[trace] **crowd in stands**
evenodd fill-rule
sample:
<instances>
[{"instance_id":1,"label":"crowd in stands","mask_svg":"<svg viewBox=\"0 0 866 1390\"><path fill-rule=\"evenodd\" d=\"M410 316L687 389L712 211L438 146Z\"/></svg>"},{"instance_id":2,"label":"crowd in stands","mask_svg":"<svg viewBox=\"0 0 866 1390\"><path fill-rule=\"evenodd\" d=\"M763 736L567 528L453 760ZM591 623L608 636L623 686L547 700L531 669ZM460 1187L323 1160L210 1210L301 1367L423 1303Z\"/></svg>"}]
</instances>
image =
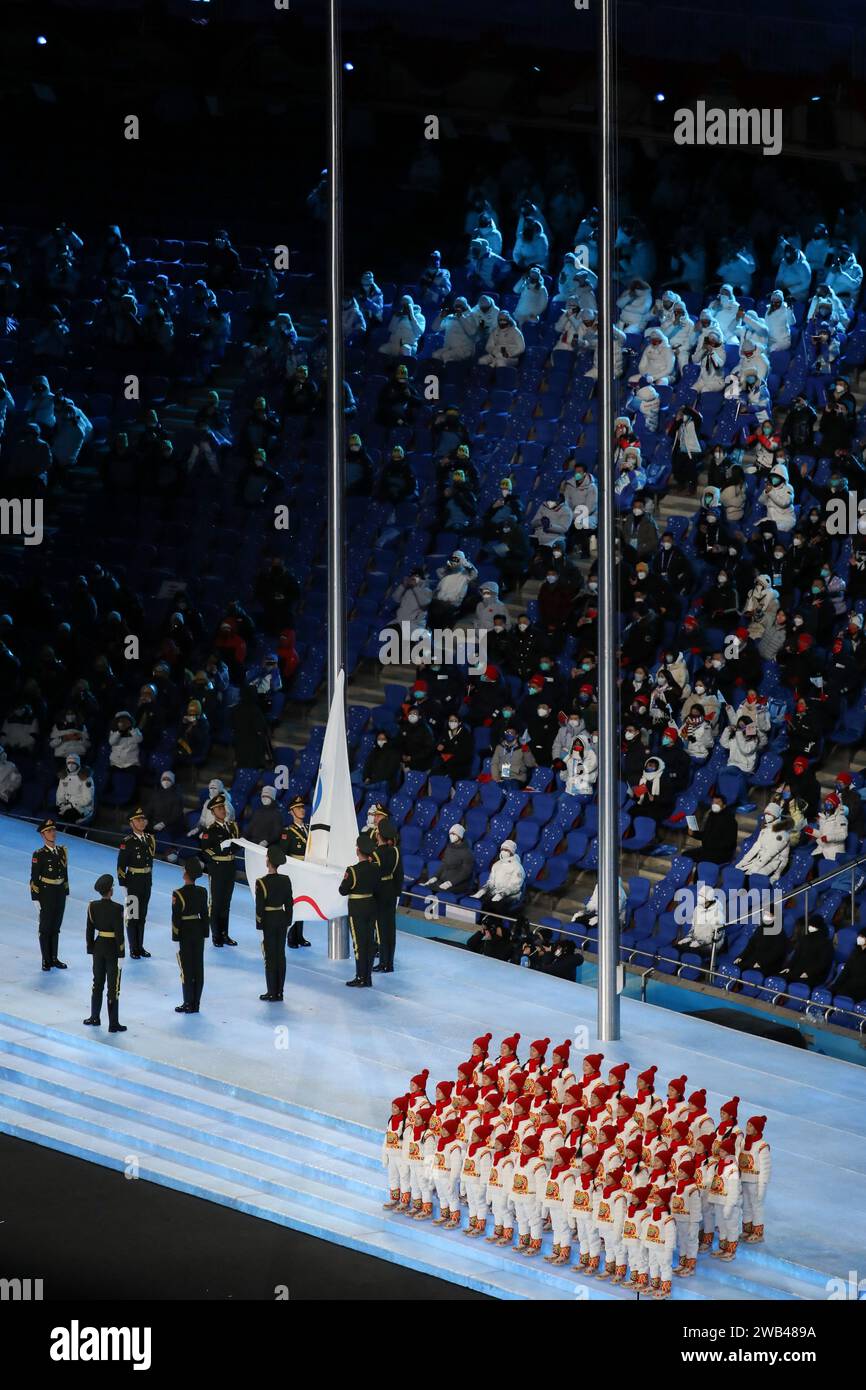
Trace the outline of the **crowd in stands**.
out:
<instances>
[{"instance_id":1,"label":"crowd in stands","mask_svg":"<svg viewBox=\"0 0 866 1390\"><path fill-rule=\"evenodd\" d=\"M525 1063L518 1060L519 1033L503 1039L497 1057L489 1056L491 1033L474 1040L471 1057L457 1068L456 1078L437 1082L430 1101L426 1068L410 1079L408 1093L394 1099L381 1150L389 1188L385 1209L507 1248L528 1259L541 1254L548 1230L553 1238L545 1261L597 1278L667 1299L672 1292L672 1276L694 1277L703 1252L728 1263L735 1258L740 1240L753 1245L765 1240L764 1205L771 1172L771 1149L764 1137L766 1115L739 1122L739 1096L722 1103L718 1124L708 1112L706 1090L689 1090L686 1075L670 1079L665 1094L655 1093L657 1066L650 1066L636 1076L633 1095L625 1087L630 1064L611 1065L603 1076L603 1054L584 1054L579 1075L572 1067L570 1039L549 1050L549 1037L531 1042ZM468 1224L463 1226L461 1205L468 1207Z\"/></svg>"},{"instance_id":2,"label":"crowd in stands","mask_svg":"<svg viewBox=\"0 0 866 1390\"><path fill-rule=\"evenodd\" d=\"M863 421L853 389L866 357L859 225L779 225L761 239L737 231L664 244L632 216L618 228L616 489L621 613L622 850L671 862L661 882L623 881L624 950L654 957L665 971L698 968L711 946L731 982L845 1010L866 998L859 941L866 904L843 926L849 884L840 875L814 896L808 922L796 903L785 910L782 960L754 941L756 923L725 923L724 894L740 887L788 892L859 854L864 833L861 771L839 766L838 749L857 749L866 727L866 537L856 524L857 492L866 477ZM0 797L16 811L54 810L72 825L148 792L154 821L178 834L185 821L177 788L221 745L232 747L236 812L282 816L285 797L310 791L322 738L316 726L299 754L272 744L286 702L309 707L321 691L325 662L324 500L321 477L326 380L325 333L298 334L291 312L310 286L219 231L210 242L125 241L119 228L89 240L63 222L47 235L7 232L0 269L2 482L5 493L45 499L49 564L28 568L27 546L4 558L0 604ZM589 903L562 944L556 915L524 940L518 917L559 898L576 873L597 867L597 219L555 187L507 189L490 180L469 190L463 225L443 226L441 245L402 282L368 269L349 282L342 312L346 337L348 670L379 669L382 628L483 631L487 653L478 667L424 659L409 687L386 682L382 706L350 705L348 723L360 818L381 801L400 827L409 889L481 913L479 948L571 973L598 929ZM284 500L295 519L284 553L262 524ZM704 892L689 923L675 921L673 898L688 883ZM854 527L833 530L829 507L853 502ZM802 954L803 939L818 935L829 949Z\"/></svg>"}]
</instances>

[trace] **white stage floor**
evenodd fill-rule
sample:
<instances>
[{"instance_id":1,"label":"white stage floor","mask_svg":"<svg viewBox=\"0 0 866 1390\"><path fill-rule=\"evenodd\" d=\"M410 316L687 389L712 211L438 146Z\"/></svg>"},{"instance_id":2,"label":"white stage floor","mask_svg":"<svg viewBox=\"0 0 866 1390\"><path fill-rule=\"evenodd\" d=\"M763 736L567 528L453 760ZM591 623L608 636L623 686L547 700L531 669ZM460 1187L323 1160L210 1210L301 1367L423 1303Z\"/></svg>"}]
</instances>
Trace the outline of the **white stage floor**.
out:
<instances>
[{"instance_id":1,"label":"white stage floor","mask_svg":"<svg viewBox=\"0 0 866 1390\"><path fill-rule=\"evenodd\" d=\"M384 1184L376 1156L391 1097L404 1092L409 1075L428 1066L433 1081L454 1075L478 1032L564 1039L588 1030L588 1050L605 1052L605 1065L627 1060L635 1073L656 1062L662 1079L686 1072L690 1087L706 1086L711 1113L730 1095L740 1095L740 1116L764 1113L774 1158L765 1247L742 1247L734 1266L702 1261L703 1278L688 1281L680 1297L828 1297L827 1281L861 1267L866 1246L866 1069L626 999L622 1001L622 1042L595 1045L595 991L480 958L405 932L398 937L397 971L367 991L345 990L352 963L327 961L323 927L307 926L313 949L290 952L284 1006L261 1004L264 977L250 894L238 885L231 915L238 948L206 949L206 975L201 1015L176 1015L180 981L169 926L170 893L181 880L177 866L157 864L145 938L152 960L124 963L120 1016L129 1032L119 1035L81 1026L89 1007L90 969L84 946L85 907L98 874L115 868L111 850L69 837L71 891L60 942L69 970L41 973L34 906L28 897L29 857L39 838L30 826L0 817L0 1128L115 1167L137 1137L154 1162L144 1176L508 1297L575 1297L562 1278L505 1252L470 1260L471 1243L377 1212ZM207 1112L221 1136L232 1126L259 1137L273 1121L288 1146L279 1161L308 1185L304 1191L278 1192L262 1172L231 1164L195 1182L181 1172L178 1154L140 1131L149 1104L164 1107L157 1127L169 1131L172 1109ZM217 1166L196 1150L192 1125L186 1162L204 1175ZM332 1163L306 1164L309 1154L331 1150ZM115 1103L126 1085L139 1099L128 1107ZM270 1193L271 1203L248 1196L253 1189ZM330 1210L338 1188L341 1211Z\"/></svg>"}]
</instances>

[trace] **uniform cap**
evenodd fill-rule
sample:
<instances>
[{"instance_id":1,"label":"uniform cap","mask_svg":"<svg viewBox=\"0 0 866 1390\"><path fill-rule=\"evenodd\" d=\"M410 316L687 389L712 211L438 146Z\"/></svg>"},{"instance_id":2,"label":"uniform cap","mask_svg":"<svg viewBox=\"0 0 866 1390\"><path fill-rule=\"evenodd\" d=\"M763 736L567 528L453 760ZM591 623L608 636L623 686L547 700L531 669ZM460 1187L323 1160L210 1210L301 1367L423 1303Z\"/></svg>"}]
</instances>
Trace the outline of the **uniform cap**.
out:
<instances>
[{"instance_id":1,"label":"uniform cap","mask_svg":"<svg viewBox=\"0 0 866 1390\"><path fill-rule=\"evenodd\" d=\"M207 806L209 810L212 810L218 806L222 806L226 805L226 798L223 792L219 792L208 800Z\"/></svg>"},{"instance_id":2,"label":"uniform cap","mask_svg":"<svg viewBox=\"0 0 866 1390\"><path fill-rule=\"evenodd\" d=\"M277 869L286 862L286 854L284 850L278 846L270 846L267 851L266 858Z\"/></svg>"},{"instance_id":3,"label":"uniform cap","mask_svg":"<svg viewBox=\"0 0 866 1390\"><path fill-rule=\"evenodd\" d=\"M53 817L49 816L42 820L38 827L40 833L48 829L56 829L57 827L56 822Z\"/></svg>"},{"instance_id":4,"label":"uniform cap","mask_svg":"<svg viewBox=\"0 0 866 1390\"><path fill-rule=\"evenodd\" d=\"M128 818L130 821L136 818L146 818L146 811L140 806L136 806L130 812Z\"/></svg>"},{"instance_id":5,"label":"uniform cap","mask_svg":"<svg viewBox=\"0 0 866 1390\"><path fill-rule=\"evenodd\" d=\"M94 882L94 890L101 895L107 894L113 887L114 880L111 874L103 874Z\"/></svg>"},{"instance_id":6,"label":"uniform cap","mask_svg":"<svg viewBox=\"0 0 866 1390\"><path fill-rule=\"evenodd\" d=\"M366 832L362 832L358 837L356 843L358 852L364 855L372 855L375 850L375 844L371 836Z\"/></svg>"},{"instance_id":7,"label":"uniform cap","mask_svg":"<svg viewBox=\"0 0 866 1390\"><path fill-rule=\"evenodd\" d=\"M302 795L297 795L287 804L290 810L298 806L305 807L306 803Z\"/></svg>"},{"instance_id":8,"label":"uniform cap","mask_svg":"<svg viewBox=\"0 0 866 1390\"><path fill-rule=\"evenodd\" d=\"M203 866L201 860L196 856L192 856L184 861L183 866L184 871L190 879L195 880L202 876L203 870Z\"/></svg>"}]
</instances>

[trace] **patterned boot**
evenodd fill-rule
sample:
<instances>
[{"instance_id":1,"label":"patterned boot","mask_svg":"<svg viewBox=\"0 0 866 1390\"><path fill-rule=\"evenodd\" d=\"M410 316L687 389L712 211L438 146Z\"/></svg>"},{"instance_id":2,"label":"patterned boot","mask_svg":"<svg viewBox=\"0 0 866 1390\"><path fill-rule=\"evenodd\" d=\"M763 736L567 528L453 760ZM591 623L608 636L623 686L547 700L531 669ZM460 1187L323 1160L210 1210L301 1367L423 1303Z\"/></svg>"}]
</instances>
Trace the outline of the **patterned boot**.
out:
<instances>
[{"instance_id":1,"label":"patterned boot","mask_svg":"<svg viewBox=\"0 0 866 1390\"><path fill-rule=\"evenodd\" d=\"M510 1226L503 1226L502 1234L497 1244L502 1247L508 1246L512 1241L514 1234L514 1228Z\"/></svg>"},{"instance_id":2,"label":"patterned boot","mask_svg":"<svg viewBox=\"0 0 866 1390\"><path fill-rule=\"evenodd\" d=\"M753 1224L750 1234L744 1237L748 1243L761 1243L764 1239L764 1224Z\"/></svg>"},{"instance_id":3,"label":"patterned boot","mask_svg":"<svg viewBox=\"0 0 866 1390\"><path fill-rule=\"evenodd\" d=\"M440 1208L440 1215L434 1219L433 1224L438 1225L445 1225L448 1223L450 1216L450 1212L449 1208L444 1206Z\"/></svg>"},{"instance_id":4,"label":"patterned boot","mask_svg":"<svg viewBox=\"0 0 866 1390\"><path fill-rule=\"evenodd\" d=\"M599 1280L612 1278L616 1270L616 1265L615 1260L606 1260L604 1269L599 1272L598 1276Z\"/></svg>"},{"instance_id":5,"label":"patterned boot","mask_svg":"<svg viewBox=\"0 0 866 1390\"><path fill-rule=\"evenodd\" d=\"M530 1238L529 1232L524 1235L519 1235L518 1238L517 1243L512 1246L513 1251L519 1253L523 1253L529 1248Z\"/></svg>"},{"instance_id":6,"label":"patterned boot","mask_svg":"<svg viewBox=\"0 0 866 1390\"><path fill-rule=\"evenodd\" d=\"M384 1210L391 1210L398 1206L400 1199L400 1188L390 1190L390 1200L382 1205Z\"/></svg>"},{"instance_id":7,"label":"patterned boot","mask_svg":"<svg viewBox=\"0 0 866 1390\"><path fill-rule=\"evenodd\" d=\"M701 1230L699 1234L699 1253L705 1253L712 1249L714 1234L712 1231Z\"/></svg>"},{"instance_id":8,"label":"patterned boot","mask_svg":"<svg viewBox=\"0 0 866 1390\"><path fill-rule=\"evenodd\" d=\"M486 1236L485 1239L486 1243L499 1243L503 1233L503 1229L502 1225L494 1225L494 1229L492 1235Z\"/></svg>"},{"instance_id":9,"label":"patterned boot","mask_svg":"<svg viewBox=\"0 0 866 1390\"><path fill-rule=\"evenodd\" d=\"M587 1276L591 1277L595 1276L599 1268L600 1260L600 1255L595 1255L589 1257L589 1263L586 1272Z\"/></svg>"},{"instance_id":10,"label":"patterned boot","mask_svg":"<svg viewBox=\"0 0 866 1390\"><path fill-rule=\"evenodd\" d=\"M470 1233L477 1237L483 1237L485 1233L487 1221L486 1217L482 1218L480 1217L476 1219L474 1231Z\"/></svg>"},{"instance_id":11,"label":"patterned boot","mask_svg":"<svg viewBox=\"0 0 866 1390\"><path fill-rule=\"evenodd\" d=\"M724 1261L728 1262L732 1261L735 1257L738 1245L738 1240L734 1240L732 1241L726 1241L726 1248L724 1253L721 1257Z\"/></svg>"},{"instance_id":12,"label":"patterned boot","mask_svg":"<svg viewBox=\"0 0 866 1390\"><path fill-rule=\"evenodd\" d=\"M542 1238L533 1238L523 1253L528 1257L532 1257L537 1255L541 1252L542 1246Z\"/></svg>"},{"instance_id":13,"label":"patterned boot","mask_svg":"<svg viewBox=\"0 0 866 1390\"><path fill-rule=\"evenodd\" d=\"M643 1292L647 1290L649 1286L649 1277L648 1272L642 1272L637 1275L636 1287L639 1292Z\"/></svg>"},{"instance_id":14,"label":"patterned boot","mask_svg":"<svg viewBox=\"0 0 866 1390\"><path fill-rule=\"evenodd\" d=\"M543 1256L545 1262L552 1263L559 1263L559 1258L561 1247L558 1243L554 1243L550 1254Z\"/></svg>"},{"instance_id":15,"label":"patterned boot","mask_svg":"<svg viewBox=\"0 0 866 1390\"><path fill-rule=\"evenodd\" d=\"M671 1294L672 1284L671 1280L662 1280L659 1287L654 1293L654 1295L657 1299L662 1300L670 1297Z\"/></svg>"},{"instance_id":16,"label":"patterned boot","mask_svg":"<svg viewBox=\"0 0 866 1390\"><path fill-rule=\"evenodd\" d=\"M726 1240L720 1237L718 1250L711 1250L711 1257L719 1259L725 1258L726 1252L729 1242Z\"/></svg>"},{"instance_id":17,"label":"patterned boot","mask_svg":"<svg viewBox=\"0 0 866 1390\"><path fill-rule=\"evenodd\" d=\"M423 1203L421 1197L413 1198L411 1210L413 1216L421 1212Z\"/></svg>"},{"instance_id":18,"label":"patterned boot","mask_svg":"<svg viewBox=\"0 0 866 1390\"><path fill-rule=\"evenodd\" d=\"M475 1235L476 1217L470 1217L467 1226L462 1229L462 1234L467 1235Z\"/></svg>"},{"instance_id":19,"label":"patterned boot","mask_svg":"<svg viewBox=\"0 0 866 1390\"><path fill-rule=\"evenodd\" d=\"M654 1295L658 1292L661 1286L661 1280L660 1276L654 1276L649 1283L649 1287Z\"/></svg>"},{"instance_id":20,"label":"patterned boot","mask_svg":"<svg viewBox=\"0 0 866 1390\"><path fill-rule=\"evenodd\" d=\"M414 1219L420 1221L430 1220L433 1215L433 1205L432 1201L424 1201L420 1212L415 1214Z\"/></svg>"},{"instance_id":21,"label":"patterned boot","mask_svg":"<svg viewBox=\"0 0 866 1390\"><path fill-rule=\"evenodd\" d=\"M558 1255L553 1263L560 1265L569 1265L571 1258L571 1247L567 1245L561 1247Z\"/></svg>"},{"instance_id":22,"label":"patterned boot","mask_svg":"<svg viewBox=\"0 0 866 1390\"><path fill-rule=\"evenodd\" d=\"M447 1229L456 1229L460 1227L461 1223L461 1215L459 1210L452 1210L450 1213L449 1218L444 1228Z\"/></svg>"},{"instance_id":23,"label":"patterned boot","mask_svg":"<svg viewBox=\"0 0 866 1390\"><path fill-rule=\"evenodd\" d=\"M747 1241L750 1239L754 1228L753 1223L750 1221L743 1223L742 1232L742 1238Z\"/></svg>"}]
</instances>

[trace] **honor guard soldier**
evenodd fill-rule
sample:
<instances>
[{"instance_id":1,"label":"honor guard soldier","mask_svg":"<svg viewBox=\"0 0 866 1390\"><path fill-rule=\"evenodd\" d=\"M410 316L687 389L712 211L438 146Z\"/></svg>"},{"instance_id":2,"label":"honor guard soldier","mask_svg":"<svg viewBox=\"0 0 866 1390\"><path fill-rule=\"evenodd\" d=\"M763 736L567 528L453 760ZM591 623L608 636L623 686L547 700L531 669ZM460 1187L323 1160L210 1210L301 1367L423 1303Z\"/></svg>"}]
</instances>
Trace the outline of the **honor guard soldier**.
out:
<instances>
[{"instance_id":1,"label":"honor guard soldier","mask_svg":"<svg viewBox=\"0 0 866 1390\"><path fill-rule=\"evenodd\" d=\"M120 844L117 863L118 882L126 891L126 911L127 933L130 955L132 959L150 958L150 953L144 949L144 934L147 911L152 889L152 869L156 846L155 836L147 833L147 815L139 805L130 814L129 819L132 833L124 837Z\"/></svg>"},{"instance_id":2,"label":"honor guard soldier","mask_svg":"<svg viewBox=\"0 0 866 1390\"><path fill-rule=\"evenodd\" d=\"M397 827L388 815L379 820L376 833L377 843L374 859L380 870L380 887L378 905L377 931L379 947L379 962L374 968L376 972L393 973L396 941L396 910L403 883L403 868Z\"/></svg>"},{"instance_id":3,"label":"honor guard soldier","mask_svg":"<svg viewBox=\"0 0 866 1390\"><path fill-rule=\"evenodd\" d=\"M309 828L305 821L305 805L304 798L298 794L289 804L290 821L281 833L280 843L286 855L290 858L305 858L309 836ZM288 935L288 946L292 949L308 947L312 944L303 936L303 921L294 921Z\"/></svg>"},{"instance_id":4,"label":"honor guard soldier","mask_svg":"<svg viewBox=\"0 0 866 1390\"><path fill-rule=\"evenodd\" d=\"M236 822L228 819L225 794L219 792L207 802L208 810L212 812L214 818L209 827L202 832L200 839L202 844L204 869L210 879L210 920L213 945L219 947L226 945L236 946L237 942L228 935L230 907L235 884L235 859L231 840L240 836Z\"/></svg>"},{"instance_id":5,"label":"honor guard soldier","mask_svg":"<svg viewBox=\"0 0 866 1390\"><path fill-rule=\"evenodd\" d=\"M44 845L32 854L30 885L31 899L39 904L38 932L42 958L42 971L48 971L53 967L63 969L68 968L58 957L60 930L69 891L67 849L56 845L57 826L53 818L47 817L38 827Z\"/></svg>"},{"instance_id":6,"label":"honor guard soldier","mask_svg":"<svg viewBox=\"0 0 866 1390\"><path fill-rule=\"evenodd\" d=\"M179 1013L198 1013L204 980L204 943L209 934L209 918L208 895L205 888L196 884L204 872L201 860L192 856L183 864L183 887L172 893L172 940L178 944L177 954L183 994L183 1003L174 1009Z\"/></svg>"},{"instance_id":7,"label":"honor guard soldier","mask_svg":"<svg viewBox=\"0 0 866 1390\"><path fill-rule=\"evenodd\" d=\"M86 925L86 950L92 958L93 980L90 1016L83 1021L87 1025L99 1026L103 993L107 985L107 998L110 1033L124 1032L127 1028L119 1023L119 997L121 981L121 962L125 955L124 934L124 909L112 897L114 881L111 875L105 873L96 880L93 888L99 895L99 900L88 903Z\"/></svg>"},{"instance_id":8,"label":"honor guard soldier","mask_svg":"<svg viewBox=\"0 0 866 1390\"><path fill-rule=\"evenodd\" d=\"M358 863L348 867L339 887L340 894L348 898L348 914L356 960L356 977L346 982L348 987L372 987L373 941L377 918L380 871L374 860L376 846L371 834L363 831L357 840Z\"/></svg>"},{"instance_id":9,"label":"honor guard soldier","mask_svg":"<svg viewBox=\"0 0 866 1390\"><path fill-rule=\"evenodd\" d=\"M293 923L293 892L291 878L278 872L288 857L280 846L271 846L266 851L267 873L256 880L255 893L256 927L262 932L262 951L265 963L266 981L266 992L258 997L264 1002L282 1002L286 969L286 951L287 935Z\"/></svg>"}]
</instances>

